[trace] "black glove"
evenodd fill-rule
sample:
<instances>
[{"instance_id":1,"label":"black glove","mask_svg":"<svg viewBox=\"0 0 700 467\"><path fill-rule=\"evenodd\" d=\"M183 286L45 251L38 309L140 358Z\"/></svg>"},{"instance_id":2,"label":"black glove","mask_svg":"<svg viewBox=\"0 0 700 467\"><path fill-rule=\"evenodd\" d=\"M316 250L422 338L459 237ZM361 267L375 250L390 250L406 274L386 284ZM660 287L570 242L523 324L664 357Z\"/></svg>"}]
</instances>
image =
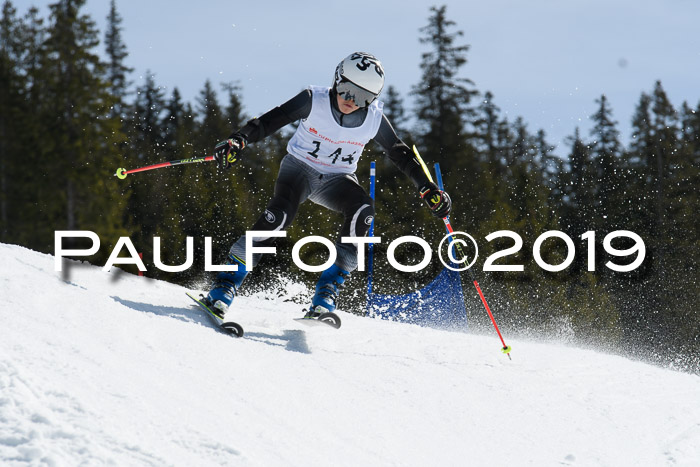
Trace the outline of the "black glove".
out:
<instances>
[{"instance_id":1,"label":"black glove","mask_svg":"<svg viewBox=\"0 0 700 467\"><path fill-rule=\"evenodd\" d=\"M450 214L452 203L450 197L445 191L441 190L433 183L429 183L420 188L420 196L431 210L433 215L439 218L444 218Z\"/></svg>"},{"instance_id":2,"label":"black glove","mask_svg":"<svg viewBox=\"0 0 700 467\"><path fill-rule=\"evenodd\" d=\"M215 146L214 153L214 159L218 162L221 169L224 170L228 168L236 162L240 154L246 145L246 140L242 135L234 134L228 139L220 142Z\"/></svg>"}]
</instances>

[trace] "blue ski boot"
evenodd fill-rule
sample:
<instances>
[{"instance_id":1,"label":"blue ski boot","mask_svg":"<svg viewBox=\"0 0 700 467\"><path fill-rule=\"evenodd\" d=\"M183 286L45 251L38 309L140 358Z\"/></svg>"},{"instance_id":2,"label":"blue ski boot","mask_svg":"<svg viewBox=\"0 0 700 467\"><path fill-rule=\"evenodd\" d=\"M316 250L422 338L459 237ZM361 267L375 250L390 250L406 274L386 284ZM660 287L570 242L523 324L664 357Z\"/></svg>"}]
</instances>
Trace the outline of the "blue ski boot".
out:
<instances>
[{"instance_id":1,"label":"blue ski boot","mask_svg":"<svg viewBox=\"0 0 700 467\"><path fill-rule=\"evenodd\" d=\"M336 308L336 300L338 296L339 290L343 285L345 281L351 274L347 271L343 270L335 264L323 272L316 285L316 290L311 306L304 318L316 318L324 313L334 312Z\"/></svg>"},{"instance_id":2,"label":"blue ski boot","mask_svg":"<svg viewBox=\"0 0 700 467\"><path fill-rule=\"evenodd\" d=\"M233 301L238 289L246 276L248 272L240 261L233 257L229 256L226 263L228 265L238 265L238 271L222 272L218 273L210 291L203 300L219 318L223 319L226 312Z\"/></svg>"}]
</instances>

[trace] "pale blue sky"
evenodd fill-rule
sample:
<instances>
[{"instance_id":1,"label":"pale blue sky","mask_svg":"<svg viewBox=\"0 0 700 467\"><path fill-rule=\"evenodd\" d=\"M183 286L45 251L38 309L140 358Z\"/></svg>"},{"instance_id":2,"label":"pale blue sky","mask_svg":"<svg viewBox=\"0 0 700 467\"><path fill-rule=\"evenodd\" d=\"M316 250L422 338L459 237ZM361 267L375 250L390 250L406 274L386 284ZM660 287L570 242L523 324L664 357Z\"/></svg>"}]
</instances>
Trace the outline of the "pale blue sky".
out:
<instances>
[{"instance_id":1,"label":"pale blue sky","mask_svg":"<svg viewBox=\"0 0 700 467\"><path fill-rule=\"evenodd\" d=\"M135 69L131 79L139 85L147 70L151 70L158 84L166 87L167 96L176 85L187 101L193 102L207 78L214 82L237 81L243 88L243 102L248 115L257 115L282 102L309 84L330 85L336 63L356 49L373 53L384 63L388 85L394 85L405 99L407 109L414 107L409 89L420 80L419 60L427 47L419 43L419 29L427 23L430 6L446 4L448 16L464 34L460 43L471 45L461 76L471 78L480 92L491 91L495 96L494 101L511 121L522 115L532 133L543 128L552 144L562 144L578 125L588 137L588 117L596 111L594 100L604 93L609 97L625 146L629 141L629 123L642 90L650 92L659 78L676 108L685 100L695 108L700 100L700 0L453 0L438 3L424 0L398 1L334 1L116 0L123 21L123 38L129 50L128 65ZM103 33L109 0L88 0L85 11L96 20ZM42 6L49 2L19 0L14 3L22 13L31 4ZM559 147L555 153L563 156L569 147Z\"/></svg>"}]
</instances>

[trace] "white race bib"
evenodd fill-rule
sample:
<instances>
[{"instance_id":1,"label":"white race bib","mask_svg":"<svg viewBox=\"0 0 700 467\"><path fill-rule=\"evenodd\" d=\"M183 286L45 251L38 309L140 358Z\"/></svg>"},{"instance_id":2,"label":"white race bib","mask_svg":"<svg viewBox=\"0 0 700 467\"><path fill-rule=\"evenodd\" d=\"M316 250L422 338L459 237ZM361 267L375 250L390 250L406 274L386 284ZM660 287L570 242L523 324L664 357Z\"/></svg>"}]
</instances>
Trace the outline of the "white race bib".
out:
<instances>
[{"instance_id":1,"label":"white race bib","mask_svg":"<svg viewBox=\"0 0 700 467\"><path fill-rule=\"evenodd\" d=\"M383 104L376 99L369 107L366 118L361 126L354 128L341 127L334 119L331 108L330 95L330 88L311 86L312 98L312 108L309 116L301 121L295 133L288 143L287 151L296 158L315 168L321 173L354 173L357 168L357 164L365 145L376 135L382 120L382 112Z\"/></svg>"}]
</instances>

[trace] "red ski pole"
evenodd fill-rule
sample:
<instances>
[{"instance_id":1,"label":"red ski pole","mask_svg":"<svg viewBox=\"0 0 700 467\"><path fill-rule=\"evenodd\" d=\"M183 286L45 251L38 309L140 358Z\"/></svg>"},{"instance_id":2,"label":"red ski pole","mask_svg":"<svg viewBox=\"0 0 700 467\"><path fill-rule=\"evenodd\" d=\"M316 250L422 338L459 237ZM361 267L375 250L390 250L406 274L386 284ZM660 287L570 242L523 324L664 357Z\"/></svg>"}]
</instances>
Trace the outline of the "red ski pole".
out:
<instances>
[{"instance_id":1,"label":"red ski pole","mask_svg":"<svg viewBox=\"0 0 700 467\"><path fill-rule=\"evenodd\" d=\"M479 285L471 269L468 269L470 276L492 323L503 345L502 352L506 354L510 360L512 360L510 355L511 347L506 345L501 333L489 306ZM453 244L458 256L457 260L461 262L467 258L467 256L464 252L460 242L452 242L448 248L450 248ZM414 145L413 150L419 163L420 163L429 180L433 182L431 174ZM442 218L450 235L454 234L454 231L452 227L448 216ZM442 177L438 170L439 184L439 188L442 189Z\"/></svg>"},{"instance_id":2,"label":"red ski pole","mask_svg":"<svg viewBox=\"0 0 700 467\"><path fill-rule=\"evenodd\" d=\"M178 160L165 162L139 168L128 170L121 168L117 169L115 176L121 179L125 179L128 174L140 172L178 165L185 164L213 161L215 156L206 156L204 157L200 157Z\"/></svg>"},{"instance_id":3,"label":"red ski pole","mask_svg":"<svg viewBox=\"0 0 700 467\"><path fill-rule=\"evenodd\" d=\"M510 360L511 347L506 345L501 333L489 306L479 285L471 269L468 269L470 276L492 323L503 345L502 350L508 357ZM466 254L462 251L462 246L460 242L454 242L454 246L459 258L456 258L460 261L466 258ZM454 232L448 216L443 219L449 234L453 234Z\"/></svg>"}]
</instances>

